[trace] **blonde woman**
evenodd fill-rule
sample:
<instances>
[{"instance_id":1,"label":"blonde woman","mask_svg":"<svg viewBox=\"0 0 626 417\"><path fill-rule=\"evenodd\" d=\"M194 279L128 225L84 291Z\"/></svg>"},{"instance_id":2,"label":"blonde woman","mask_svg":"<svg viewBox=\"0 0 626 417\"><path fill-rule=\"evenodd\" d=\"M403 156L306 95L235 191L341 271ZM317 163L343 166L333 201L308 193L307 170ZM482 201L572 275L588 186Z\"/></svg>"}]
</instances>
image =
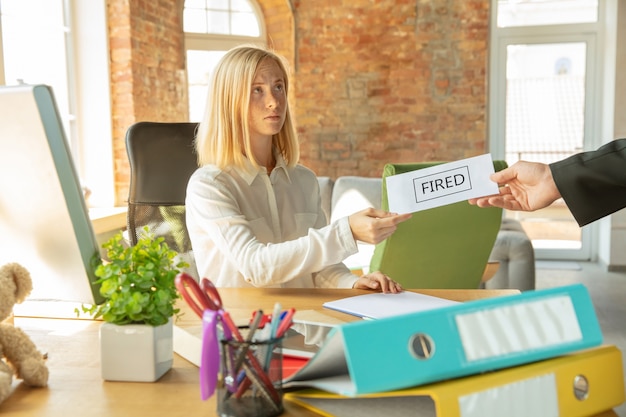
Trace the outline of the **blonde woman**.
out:
<instances>
[{"instance_id":1,"label":"blonde woman","mask_svg":"<svg viewBox=\"0 0 626 417\"><path fill-rule=\"evenodd\" d=\"M242 46L230 50L217 65L211 83L204 117L198 128L196 147L200 167L191 177L187 188L186 207L187 225L200 277L208 277L219 287L324 287L369 289L395 293L401 291L401 286L382 273L376 272L360 277L352 274L341 261L357 251L356 239L374 244L383 240L394 232L398 223L408 219L411 215L397 215L374 209L367 209L328 225L321 207L318 182L314 172L298 164L299 148L287 101L289 85L288 73L282 58L268 50L252 46Z\"/></svg>"}]
</instances>

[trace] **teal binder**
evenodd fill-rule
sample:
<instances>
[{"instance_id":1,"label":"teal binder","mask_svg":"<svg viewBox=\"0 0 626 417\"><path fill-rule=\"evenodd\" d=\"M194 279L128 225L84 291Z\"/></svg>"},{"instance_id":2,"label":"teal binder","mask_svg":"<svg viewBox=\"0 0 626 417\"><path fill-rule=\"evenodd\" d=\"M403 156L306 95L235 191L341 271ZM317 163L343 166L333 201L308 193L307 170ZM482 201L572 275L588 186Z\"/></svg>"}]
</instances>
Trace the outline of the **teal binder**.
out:
<instances>
[{"instance_id":1,"label":"teal binder","mask_svg":"<svg viewBox=\"0 0 626 417\"><path fill-rule=\"evenodd\" d=\"M582 284L532 291L516 295L477 300L441 308L374 320L367 320L340 325L331 330L317 354L298 372L284 381L284 388L312 387L347 396L394 390L505 368L550 358L585 348L602 344L602 334L589 293Z\"/></svg>"}]
</instances>

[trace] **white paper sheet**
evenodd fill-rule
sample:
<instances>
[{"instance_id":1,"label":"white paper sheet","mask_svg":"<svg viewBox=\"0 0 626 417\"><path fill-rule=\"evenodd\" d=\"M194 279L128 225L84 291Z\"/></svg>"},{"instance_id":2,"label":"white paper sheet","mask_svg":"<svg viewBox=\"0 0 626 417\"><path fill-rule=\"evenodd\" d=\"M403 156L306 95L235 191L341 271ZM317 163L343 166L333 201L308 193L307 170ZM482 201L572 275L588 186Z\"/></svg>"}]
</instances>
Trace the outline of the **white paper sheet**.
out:
<instances>
[{"instance_id":1,"label":"white paper sheet","mask_svg":"<svg viewBox=\"0 0 626 417\"><path fill-rule=\"evenodd\" d=\"M469 199L498 193L498 185L489 179L490 175L494 173L493 161L490 154L483 155L391 176L386 178L387 192L390 212L401 213L410 213L450 204Z\"/></svg>"},{"instance_id":2,"label":"white paper sheet","mask_svg":"<svg viewBox=\"0 0 626 417\"><path fill-rule=\"evenodd\" d=\"M459 303L458 302L437 297L406 291L404 291L396 294L388 293L374 293L350 297L324 303L323 307L331 309L364 318L373 319L377 319L443 307Z\"/></svg>"}]
</instances>

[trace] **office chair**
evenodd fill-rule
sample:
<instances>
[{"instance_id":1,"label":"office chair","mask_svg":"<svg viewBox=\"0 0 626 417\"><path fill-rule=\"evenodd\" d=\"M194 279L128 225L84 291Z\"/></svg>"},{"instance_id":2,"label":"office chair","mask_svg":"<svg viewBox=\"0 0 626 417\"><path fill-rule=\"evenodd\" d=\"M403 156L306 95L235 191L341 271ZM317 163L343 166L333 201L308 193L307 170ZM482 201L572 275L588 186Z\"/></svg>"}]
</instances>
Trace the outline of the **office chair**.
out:
<instances>
[{"instance_id":1,"label":"office chair","mask_svg":"<svg viewBox=\"0 0 626 417\"><path fill-rule=\"evenodd\" d=\"M394 234L376 246L370 264L370 271L380 270L399 283L405 288L433 288L474 289L479 288L502 220L502 210L498 208L481 208L470 205L466 200L456 203L413 213L412 218L400 224ZM383 173L382 196L382 209L389 210L385 177L408 172L436 165L440 163L386 164ZM493 161L496 172L506 167L506 161Z\"/></svg>"},{"instance_id":2,"label":"office chair","mask_svg":"<svg viewBox=\"0 0 626 417\"><path fill-rule=\"evenodd\" d=\"M127 223L130 243L135 245L144 232L144 226L148 226L150 231L157 236L162 236L170 248L182 255L192 252L185 220L185 201L187 182L198 166L193 143L198 123L178 123L138 122L130 127L126 134L126 145L130 168L130 185L128 203Z\"/></svg>"}]
</instances>

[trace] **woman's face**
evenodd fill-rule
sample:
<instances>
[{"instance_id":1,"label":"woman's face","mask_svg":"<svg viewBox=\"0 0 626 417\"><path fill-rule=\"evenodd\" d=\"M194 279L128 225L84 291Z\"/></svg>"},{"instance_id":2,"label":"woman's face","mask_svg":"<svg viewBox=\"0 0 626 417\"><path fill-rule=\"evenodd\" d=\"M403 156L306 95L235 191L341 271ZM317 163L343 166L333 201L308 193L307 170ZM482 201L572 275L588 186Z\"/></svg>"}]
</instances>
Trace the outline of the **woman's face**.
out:
<instances>
[{"instance_id":1,"label":"woman's face","mask_svg":"<svg viewBox=\"0 0 626 417\"><path fill-rule=\"evenodd\" d=\"M280 131L284 123L286 115L287 105L284 76L278 64L272 59L266 57L259 65L252 84L250 94L250 103L248 120L250 133L252 142L260 140L264 138L269 139Z\"/></svg>"}]
</instances>

